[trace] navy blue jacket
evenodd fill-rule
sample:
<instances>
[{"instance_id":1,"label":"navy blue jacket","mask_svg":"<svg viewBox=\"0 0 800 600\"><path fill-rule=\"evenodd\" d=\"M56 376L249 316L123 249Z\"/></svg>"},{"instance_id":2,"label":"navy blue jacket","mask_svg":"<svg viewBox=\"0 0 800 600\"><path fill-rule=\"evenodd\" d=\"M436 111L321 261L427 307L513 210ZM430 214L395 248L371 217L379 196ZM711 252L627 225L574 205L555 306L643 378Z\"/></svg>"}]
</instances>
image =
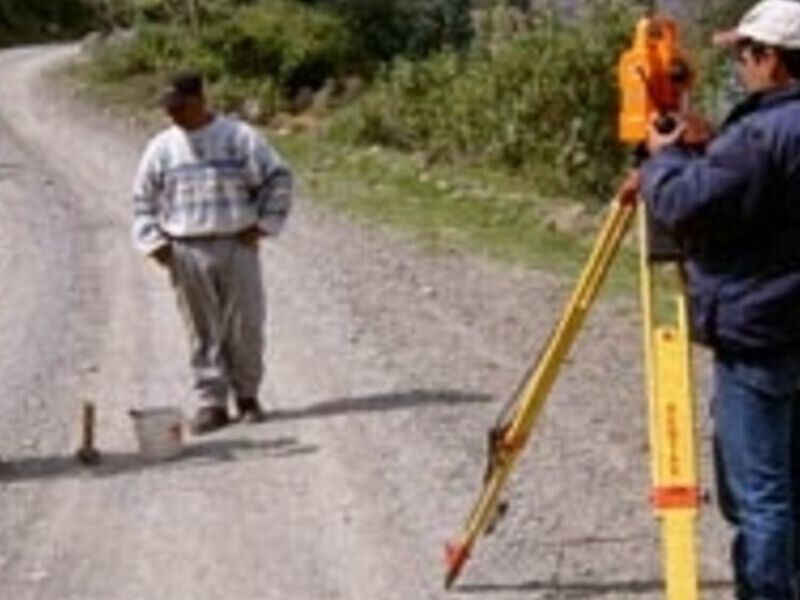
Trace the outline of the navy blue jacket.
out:
<instances>
[{"instance_id":1,"label":"navy blue jacket","mask_svg":"<svg viewBox=\"0 0 800 600\"><path fill-rule=\"evenodd\" d=\"M751 96L732 111L718 135L701 155L679 146L668 147L646 162L642 168L643 183L642 194L653 217L671 230L685 251L694 338L717 349L741 352L780 352L787 349L800 349L800 83L780 90Z\"/></svg>"}]
</instances>

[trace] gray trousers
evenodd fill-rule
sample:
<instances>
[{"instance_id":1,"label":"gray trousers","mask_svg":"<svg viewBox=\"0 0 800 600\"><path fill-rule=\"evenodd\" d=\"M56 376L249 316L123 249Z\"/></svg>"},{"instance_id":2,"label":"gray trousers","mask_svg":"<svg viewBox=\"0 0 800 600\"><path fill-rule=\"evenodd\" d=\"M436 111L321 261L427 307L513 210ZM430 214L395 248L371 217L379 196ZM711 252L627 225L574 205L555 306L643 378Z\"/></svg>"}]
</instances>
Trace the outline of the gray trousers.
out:
<instances>
[{"instance_id":1,"label":"gray trousers","mask_svg":"<svg viewBox=\"0 0 800 600\"><path fill-rule=\"evenodd\" d=\"M190 362L197 399L203 405L226 405L229 393L239 398L256 398L263 374L264 326L266 311L266 303L260 268L257 248L248 246L233 237L173 240L170 272L173 286L177 293L178 305L189 334L191 358Z\"/></svg>"}]
</instances>

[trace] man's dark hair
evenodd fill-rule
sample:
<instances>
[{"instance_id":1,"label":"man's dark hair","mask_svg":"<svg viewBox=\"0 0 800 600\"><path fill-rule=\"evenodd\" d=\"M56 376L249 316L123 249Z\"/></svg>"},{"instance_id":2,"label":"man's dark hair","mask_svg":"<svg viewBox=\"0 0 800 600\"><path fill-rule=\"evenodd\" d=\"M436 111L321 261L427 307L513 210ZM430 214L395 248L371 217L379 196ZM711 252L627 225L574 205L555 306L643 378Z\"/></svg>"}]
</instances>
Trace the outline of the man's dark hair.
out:
<instances>
[{"instance_id":1,"label":"man's dark hair","mask_svg":"<svg viewBox=\"0 0 800 600\"><path fill-rule=\"evenodd\" d=\"M769 47L763 43L746 37L738 40L734 46L734 51L737 57L740 61L743 57L745 51L749 51L755 60L759 61L766 53Z\"/></svg>"},{"instance_id":2,"label":"man's dark hair","mask_svg":"<svg viewBox=\"0 0 800 600\"><path fill-rule=\"evenodd\" d=\"M195 71L182 71L177 73L170 78L168 91L173 94L181 96L199 96L203 95L203 78L201 74Z\"/></svg>"},{"instance_id":3,"label":"man's dark hair","mask_svg":"<svg viewBox=\"0 0 800 600\"><path fill-rule=\"evenodd\" d=\"M749 50L755 59L758 60L769 50L775 52L781 62L787 70L792 78L796 79L800 79L800 49L792 49L776 47L772 47L760 42L748 38L744 38L737 42L735 49L739 57L744 50Z\"/></svg>"},{"instance_id":4,"label":"man's dark hair","mask_svg":"<svg viewBox=\"0 0 800 600\"><path fill-rule=\"evenodd\" d=\"M780 59L792 78L800 80L800 49L792 49L778 48L776 51Z\"/></svg>"}]
</instances>

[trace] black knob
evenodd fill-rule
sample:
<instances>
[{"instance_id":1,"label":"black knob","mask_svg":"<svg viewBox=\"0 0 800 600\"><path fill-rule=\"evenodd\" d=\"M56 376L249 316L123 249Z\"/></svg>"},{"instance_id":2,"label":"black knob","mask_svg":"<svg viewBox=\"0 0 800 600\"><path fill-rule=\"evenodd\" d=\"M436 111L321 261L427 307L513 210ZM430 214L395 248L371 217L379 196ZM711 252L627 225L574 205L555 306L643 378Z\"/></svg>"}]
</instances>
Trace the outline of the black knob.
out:
<instances>
[{"instance_id":1,"label":"black knob","mask_svg":"<svg viewBox=\"0 0 800 600\"><path fill-rule=\"evenodd\" d=\"M661 134L668 134L675 130L677 126L677 121L672 115L664 114L660 114L656 119L654 125L656 130Z\"/></svg>"}]
</instances>

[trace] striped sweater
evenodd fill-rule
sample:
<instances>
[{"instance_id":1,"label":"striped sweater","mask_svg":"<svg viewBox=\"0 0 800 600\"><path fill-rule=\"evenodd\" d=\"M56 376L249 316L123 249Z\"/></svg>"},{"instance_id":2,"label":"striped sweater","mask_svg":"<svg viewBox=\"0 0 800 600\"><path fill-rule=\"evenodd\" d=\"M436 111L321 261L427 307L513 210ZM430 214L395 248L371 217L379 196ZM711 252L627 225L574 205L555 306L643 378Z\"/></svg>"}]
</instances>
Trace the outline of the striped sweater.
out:
<instances>
[{"instance_id":1,"label":"striped sweater","mask_svg":"<svg viewBox=\"0 0 800 600\"><path fill-rule=\"evenodd\" d=\"M267 235L275 235L280 231L290 209L292 193L292 176L290 170L278 154L253 127L236 119L216 115L209 124L191 132L172 125L149 141L135 177L133 196L134 210L133 237L136 247L147 255L167 243L170 238L179 238L233 235L251 227L257 227Z\"/></svg>"}]
</instances>

